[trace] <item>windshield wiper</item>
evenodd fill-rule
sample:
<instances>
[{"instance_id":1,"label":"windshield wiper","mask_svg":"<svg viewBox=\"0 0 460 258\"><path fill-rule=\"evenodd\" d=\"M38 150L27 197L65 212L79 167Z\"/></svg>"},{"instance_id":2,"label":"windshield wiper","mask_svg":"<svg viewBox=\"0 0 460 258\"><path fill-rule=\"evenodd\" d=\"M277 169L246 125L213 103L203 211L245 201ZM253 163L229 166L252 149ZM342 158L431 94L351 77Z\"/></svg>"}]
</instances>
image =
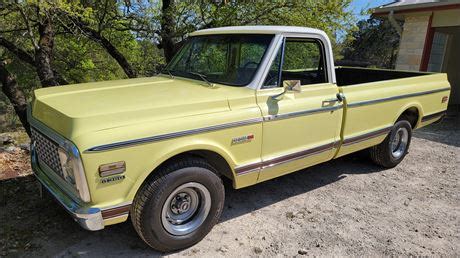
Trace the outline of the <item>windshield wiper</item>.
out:
<instances>
[{"instance_id":1,"label":"windshield wiper","mask_svg":"<svg viewBox=\"0 0 460 258\"><path fill-rule=\"evenodd\" d=\"M165 72L169 75L171 79L174 79L174 76L171 72L171 70L165 69L161 71L161 73L165 73Z\"/></svg>"},{"instance_id":2,"label":"windshield wiper","mask_svg":"<svg viewBox=\"0 0 460 258\"><path fill-rule=\"evenodd\" d=\"M208 80L206 76L200 73L195 72L191 72L189 71L186 73L192 74L198 76L209 85L212 87L214 86L214 84Z\"/></svg>"}]
</instances>

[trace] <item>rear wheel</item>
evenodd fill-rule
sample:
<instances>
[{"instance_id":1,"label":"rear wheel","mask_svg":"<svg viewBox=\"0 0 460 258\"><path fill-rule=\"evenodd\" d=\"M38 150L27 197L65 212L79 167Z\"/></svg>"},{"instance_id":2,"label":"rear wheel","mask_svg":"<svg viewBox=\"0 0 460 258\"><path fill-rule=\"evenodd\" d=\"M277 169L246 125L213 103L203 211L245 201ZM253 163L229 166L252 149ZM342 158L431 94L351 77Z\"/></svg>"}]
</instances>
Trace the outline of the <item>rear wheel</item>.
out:
<instances>
[{"instance_id":1,"label":"rear wheel","mask_svg":"<svg viewBox=\"0 0 460 258\"><path fill-rule=\"evenodd\" d=\"M404 158L408 152L409 147L411 140L412 133L412 129L411 125L408 121L404 120L399 120L393 127L391 131L382 143L378 145L374 146L370 148L370 156L373 161L377 164L387 168L392 168L399 164Z\"/></svg>"},{"instance_id":2,"label":"rear wheel","mask_svg":"<svg viewBox=\"0 0 460 258\"><path fill-rule=\"evenodd\" d=\"M224 188L221 180L213 167L200 158L187 158L186 159L167 165L154 173L158 174L146 182L137 194L132 207L131 216L133 224L137 232L144 241L155 250L166 252L186 248L200 241L212 228L217 222L222 212L224 201Z\"/></svg>"}]
</instances>

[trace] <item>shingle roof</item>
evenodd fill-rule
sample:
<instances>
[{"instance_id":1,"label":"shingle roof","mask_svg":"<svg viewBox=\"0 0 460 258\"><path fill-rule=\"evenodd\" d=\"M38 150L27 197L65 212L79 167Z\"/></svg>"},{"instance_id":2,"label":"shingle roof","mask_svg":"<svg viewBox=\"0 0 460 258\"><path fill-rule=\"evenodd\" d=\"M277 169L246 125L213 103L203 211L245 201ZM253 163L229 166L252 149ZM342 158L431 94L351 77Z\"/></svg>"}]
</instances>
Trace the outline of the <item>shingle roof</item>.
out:
<instances>
[{"instance_id":1,"label":"shingle roof","mask_svg":"<svg viewBox=\"0 0 460 258\"><path fill-rule=\"evenodd\" d=\"M400 1L395 1L391 3L380 6L374 9L373 13L386 13L392 11L402 11L414 9L423 8L436 7L445 5L460 4L460 0L398 0Z\"/></svg>"}]
</instances>

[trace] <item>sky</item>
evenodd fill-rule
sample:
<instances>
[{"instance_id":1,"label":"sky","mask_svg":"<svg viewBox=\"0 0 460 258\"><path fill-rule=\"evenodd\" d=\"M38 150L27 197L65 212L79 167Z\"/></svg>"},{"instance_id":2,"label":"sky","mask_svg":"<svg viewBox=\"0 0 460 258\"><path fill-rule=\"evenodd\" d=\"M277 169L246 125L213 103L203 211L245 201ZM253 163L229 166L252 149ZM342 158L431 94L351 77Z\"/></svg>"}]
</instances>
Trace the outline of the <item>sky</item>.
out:
<instances>
[{"instance_id":1,"label":"sky","mask_svg":"<svg viewBox=\"0 0 460 258\"><path fill-rule=\"evenodd\" d=\"M362 10L367 11L368 9L377 7L386 4L396 1L394 0L353 0L351 3L350 9L351 9L356 17L356 21L363 20L361 19L366 19L371 15L362 15L361 12ZM337 41L340 42L344 40L346 35L344 31L339 31L337 34Z\"/></svg>"},{"instance_id":2,"label":"sky","mask_svg":"<svg viewBox=\"0 0 460 258\"><path fill-rule=\"evenodd\" d=\"M367 9L376 7L393 2L395 1L393 0L353 0L351 4L351 8L352 8L354 14L357 16L358 20L360 20L368 17L368 15L361 15L361 10L367 10Z\"/></svg>"}]
</instances>

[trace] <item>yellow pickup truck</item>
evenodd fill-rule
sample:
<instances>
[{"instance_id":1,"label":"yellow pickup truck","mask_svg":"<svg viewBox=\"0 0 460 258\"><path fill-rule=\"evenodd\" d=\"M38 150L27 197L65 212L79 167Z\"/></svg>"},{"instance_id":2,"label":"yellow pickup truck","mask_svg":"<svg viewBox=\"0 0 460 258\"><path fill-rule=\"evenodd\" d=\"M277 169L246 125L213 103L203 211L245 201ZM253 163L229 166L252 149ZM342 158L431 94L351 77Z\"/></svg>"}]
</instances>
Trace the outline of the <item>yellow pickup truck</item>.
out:
<instances>
[{"instance_id":1,"label":"yellow pickup truck","mask_svg":"<svg viewBox=\"0 0 460 258\"><path fill-rule=\"evenodd\" d=\"M148 245L157 250L170 251L184 248L199 242L218 221L224 206L223 177L231 180L234 188L242 188L367 148L372 160L385 168L394 167L404 159L409 147L413 130L440 120L446 111L450 89L446 74L440 74L344 67L334 67L331 44L325 33L311 28L276 26L246 26L200 30L190 34L188 40L160 75L154 77L80 84L35 90L29 113L32 135L31 161L35 176L81 226L89 230L99 230L109 225L126 221L130 217L137 232Z\"/></svg>"}]
</instances>

